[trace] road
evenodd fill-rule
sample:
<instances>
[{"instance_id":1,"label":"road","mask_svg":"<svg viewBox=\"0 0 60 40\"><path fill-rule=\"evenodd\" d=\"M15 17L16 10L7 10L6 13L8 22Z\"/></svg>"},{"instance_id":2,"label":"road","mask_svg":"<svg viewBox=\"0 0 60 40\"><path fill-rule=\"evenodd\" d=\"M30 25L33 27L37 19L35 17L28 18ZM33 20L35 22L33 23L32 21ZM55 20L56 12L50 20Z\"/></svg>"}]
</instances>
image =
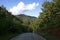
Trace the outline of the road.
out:
<instances>
[{"instance_id":1,"label":"road","mask_svg":"<svg viewBox=\"0 0 60 40\"><path fill-rule=\"evenodd\" d=\"M22 34L21 34L11 39L12 40L47 40L37 34L33 33L24 33Z\"/></svg>"}]
</instances>

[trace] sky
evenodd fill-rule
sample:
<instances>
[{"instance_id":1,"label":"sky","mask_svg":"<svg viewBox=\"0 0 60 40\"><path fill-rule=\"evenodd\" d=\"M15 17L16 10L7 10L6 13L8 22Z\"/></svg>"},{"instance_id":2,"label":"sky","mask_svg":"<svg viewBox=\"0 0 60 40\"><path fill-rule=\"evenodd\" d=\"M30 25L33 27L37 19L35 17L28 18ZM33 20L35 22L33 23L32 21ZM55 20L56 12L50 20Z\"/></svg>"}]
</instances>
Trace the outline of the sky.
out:
<instances>
[{"instance_id":1,"label":"sky","mask_svg":"<svg viewBox=\"0 0 60 40\"><path fill-rule=\"evenodd\" d=\"M8 11L12 13L12 15L16 15L23 14L27 15L32 16L38 17L40 13L42 10L41 10L43 2L45 1L43 0L0 0L0 5L4 5Z\"/></svg>"}]
</instances>

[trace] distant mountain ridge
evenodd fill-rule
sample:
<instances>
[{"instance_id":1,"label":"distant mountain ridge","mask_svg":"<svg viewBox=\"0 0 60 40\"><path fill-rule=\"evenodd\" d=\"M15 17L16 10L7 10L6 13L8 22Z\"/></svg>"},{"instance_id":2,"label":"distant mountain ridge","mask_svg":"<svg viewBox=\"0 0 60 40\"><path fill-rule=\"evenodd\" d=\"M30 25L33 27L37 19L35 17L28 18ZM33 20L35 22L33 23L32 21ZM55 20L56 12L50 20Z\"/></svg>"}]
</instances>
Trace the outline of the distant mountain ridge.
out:
<instances>
[{"instance_id":1,"label":"distant mountain ridge","mask_svg":"<svg viewBox=\"0 0 60 40\"><path fill-rule=\"evenodd\" d=\"M30 16L22 14L18 15L16 17L23 21L24 24L29 25L33 23L34 23L34 21L38 18L36 17Z\"/></svg>"},{"instance_id":2,"label":"distant mountain ridge","mask_svg":"<svg viewBox=\"0 0 60 40\"><path fill-rule=\"evenodd\" d=\"M25 15L26 14L19 14L21 15L17 15L17 17L27 17L36 19L37 17Z\"/></svg>"}]
</instances>

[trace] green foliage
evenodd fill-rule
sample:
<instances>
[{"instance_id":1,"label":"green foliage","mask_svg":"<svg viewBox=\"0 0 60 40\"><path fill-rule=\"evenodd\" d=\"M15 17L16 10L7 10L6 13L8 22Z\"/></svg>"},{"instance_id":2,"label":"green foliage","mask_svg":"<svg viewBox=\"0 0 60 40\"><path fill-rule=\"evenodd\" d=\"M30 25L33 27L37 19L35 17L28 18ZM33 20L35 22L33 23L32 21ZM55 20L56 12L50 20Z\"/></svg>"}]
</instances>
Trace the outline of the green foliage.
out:
<instances>
[{"instance_id":1,"label":"green foliage","mask_svg":"<svg viewBox=\"0 0 60 40\"><path fill-rule=\"evenodd\" d=\"M9 12L8 12L4 6L2 6L4 5L0 6L0 40L7 40L19 34L27 32L31 32L31 31L30 27L28 31L28 27L27 29L28 26L27 25L29 25L29 20L26 20L24 21L28 23L25 23L26 25L23 25L23 21L21 20L17 17L13 15ZM7 37L7 35L8 35L8 36Z\"/></svg>"},{"instance_id":2,"label":"green foliage","mask_svg":"<svg viewBox=\"0 0 60 40\"><path fill-rule=\"evenodd\" d=\"M52 36L50 33L50 29L56 29L56 28L60 28L60 0L53 0L52 2L45 1L44 4L42 5L43 8L42 8L42 13L40 13L40 15L34 24L33 24L33 31L36 32L40 34L41 33L42 35L47 36L46 34L48 34L48 36L50 36L51 35ZM53 40L53 38L50 39ZM53 36L55 36L54 34ZM56 36L57 38L58 36ZM46 37L49 38L49 37ZM51 32L52 33L52 32Z\"/></svg>"},{"instance_id":3,"label":"green foliage","mask_svg":"<svg viewBox=\"0 0 60 40\"><path fill-rule=\"evenodd\" d=\"M22 26L22 21L20 19L13 15L11 15L11 13L7 11L5 7L4 6L0 6L0 36L1 34L12 33L21 33L28 32L27 27L23 25Z\"/></svg>"},{"instance_id":4,"label":"green foliage","mask_svg":"<svg viewBox=\"0 0 60 40\"><path fill-rule=\"evenodd\" d=\"M38 22L36 24L37 26L36 27L39 25L39 27L42 29L42 28L53 28L53 27L59 27L60 26L60 1L58 0L56 1L55 0L51 2L49 2L47 1L47 2L44 2L44 4L43 4L42 13L41 12L39 18L37 19ZM39 24L37 25L37 24Z\"/></svg>"}]
</instances>

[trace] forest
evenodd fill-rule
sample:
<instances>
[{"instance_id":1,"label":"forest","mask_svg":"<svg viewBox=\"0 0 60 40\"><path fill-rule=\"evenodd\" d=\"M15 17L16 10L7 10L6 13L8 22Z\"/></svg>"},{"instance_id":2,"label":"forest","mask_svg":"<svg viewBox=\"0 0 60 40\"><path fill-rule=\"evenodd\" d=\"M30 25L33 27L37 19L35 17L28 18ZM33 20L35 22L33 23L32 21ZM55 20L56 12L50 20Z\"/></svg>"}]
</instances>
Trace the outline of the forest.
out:
<instances>
[{"instance_id":1,"label":"forest","mask_svg":"<svg viewBox=\"0 0 60 40\"><path fill-rule=\"evenodd\" d=\"M5 5L1 5L0 8L0 40L8 40L15 36L19 34L31 32L32 34L33 32L38 34L42 36L48 40L60 40L60 0L53 0L52 2L46 1L44 2L41 9L42 9L42 13L41 11L40 14L37 19L37 17L36 17L25 15L24 14L16 15L16 16L11 14L11 12L10 12L6 9L7 8L3 6Z\"/></svg>"}]
</instances>

